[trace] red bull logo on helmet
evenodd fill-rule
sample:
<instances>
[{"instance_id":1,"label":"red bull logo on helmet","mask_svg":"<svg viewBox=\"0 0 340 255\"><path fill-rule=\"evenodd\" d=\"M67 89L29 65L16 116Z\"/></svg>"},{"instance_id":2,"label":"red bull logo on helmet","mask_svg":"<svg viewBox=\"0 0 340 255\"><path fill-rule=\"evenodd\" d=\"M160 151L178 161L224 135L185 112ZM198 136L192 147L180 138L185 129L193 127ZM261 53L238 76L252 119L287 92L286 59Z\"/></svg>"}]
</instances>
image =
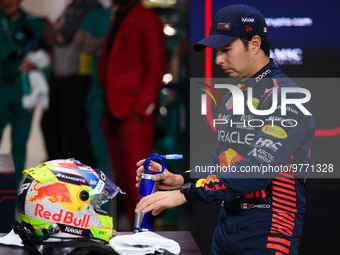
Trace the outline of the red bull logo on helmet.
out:
<instances>
[{"instance_id":1,"label":"red bull logo on helmet","mask_svg":"<svg viewBox=\"0 0 340 255\"><path fill-rule=\"evenodd\" d=\"M49 201L52 203L56 203L65 202L71 204L72 202L70 198L70 194L69 190L64 183L54 183L37 188L38 182L34 185L33 189L38 192L37 193L37 194L29 199L30 203L31 202L44 199L45 197L49 197Z\"/></svg>"},{"instance_id":2,"label":"red bull logo on helmet","mask_svg":"<svg viewBox=\"0 0 340 255\"><path fill-rule=\"evenodd\" d=\"M58 203L64 208L71 211L79 211L83 209L87 204L89 200L85 201L81 200L79 196L80 192L84 190L84 186L67 183L54 182L46 185L36 182L33 187L33 194L30 195L29 202L43 201L46 198L48 202L54 204ZM43 205L46 202L42 202Z\"/></svg>"},{"instance_id":3,"label":"red bull logo on helmet","mask_svg":"<svg viewBox=\"0 0 340 255\"><path fill-rule=\"evenodd\" d=\"M48 210L47 209L46 211L44 206L38 203L37 203L35 207L35 209L34 216L39 217L42 219L47 220L52 220L56 222L56 223L60 223L70 225L81 228L88 228L89 221L91 216L86 214L81 218L79 218L75 217L74 213L72 212L61 209L59 212L53 213Z\"/></svg>"}]
</instances>

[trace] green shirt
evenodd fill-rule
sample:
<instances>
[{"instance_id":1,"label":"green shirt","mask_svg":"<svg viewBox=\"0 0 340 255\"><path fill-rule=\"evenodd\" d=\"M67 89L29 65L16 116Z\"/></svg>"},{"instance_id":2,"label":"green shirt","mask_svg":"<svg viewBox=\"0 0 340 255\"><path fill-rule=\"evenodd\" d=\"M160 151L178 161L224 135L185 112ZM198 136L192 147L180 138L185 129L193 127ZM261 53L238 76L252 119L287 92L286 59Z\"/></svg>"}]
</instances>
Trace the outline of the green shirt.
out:
<instances>
[{"instance_id":1,"label":"green shirt","mask_svg":"<svg viewBox=\"0 0 340 255\"><path fill-rule=\"evenodd\" d=\"M22 11L20 17L13 22L0 12L0 77L13 79L19 77L20 73L17 67L21 64L28 52L40 49L45 47L44 42L44 38L45 28L43 20L40 18L33 16Z\"/></svg>"}]
</instances>

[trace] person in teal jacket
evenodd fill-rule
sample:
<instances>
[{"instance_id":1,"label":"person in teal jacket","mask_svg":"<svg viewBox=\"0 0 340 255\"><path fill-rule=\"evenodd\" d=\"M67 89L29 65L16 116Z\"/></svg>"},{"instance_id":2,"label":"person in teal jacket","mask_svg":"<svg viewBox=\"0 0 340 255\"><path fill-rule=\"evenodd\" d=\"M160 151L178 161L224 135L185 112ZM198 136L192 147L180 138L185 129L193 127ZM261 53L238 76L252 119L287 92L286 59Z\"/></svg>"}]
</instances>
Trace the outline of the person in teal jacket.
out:
<instances>
[{"instance_id":1,"label":"person in teal jacket","mask_svg":"<svg viewBox=\"0 0 340 255\"><path fill-rule=\"evenodd\" d=\"M12 154L16 172L16 183L20 182L21 172L24 168L26 153L26 143L29 136L33 110L25 110L22 106L22 102L23 90L21 80L22 76L36 67L24 57L30 52L44 48L44 36L45 28L43 19L34 16L27 13L20 9L21 0L7 0L9 1L0 0L0 143L2 136L3 130L7 123L10 123L11 129Z\"/></svg>"},{"instance_id":2,"label":"person in teal jacket","mask_svg":"<svg viewBox=\"0 0 340 255\"><path fill-rule=\"evenodd\" d=\"M92 82L86 100L86 104L88 111L88 121L91 143L96 163L96 167L102 170L105 174L109 175L109 157L107 144L102 128L102 120L105 107L105 96L103 91L98 82L97 70L98 58L106 36L110 22L111 12L111 7L108 8L96 9L87 16L73 39L73 46L80 52L90 53L92 56Z\"/></svg>"}]
</instances>

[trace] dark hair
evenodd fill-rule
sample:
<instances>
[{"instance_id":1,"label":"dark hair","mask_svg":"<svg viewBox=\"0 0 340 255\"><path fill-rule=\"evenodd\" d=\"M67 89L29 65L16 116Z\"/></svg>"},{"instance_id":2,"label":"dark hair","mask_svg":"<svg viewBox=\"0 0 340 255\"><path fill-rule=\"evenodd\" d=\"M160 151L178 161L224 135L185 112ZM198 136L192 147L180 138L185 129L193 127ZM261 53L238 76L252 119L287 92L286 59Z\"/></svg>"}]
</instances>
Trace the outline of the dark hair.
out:
<instances>
[{"instance_id":1,"label":"dark hair","mask_svg":"<svg viewBox=\"0 0 340 255\"><path fill-rule=\"evenodd\" d=\"M270 42L266 36L260 36L261 40L261 48L264 52L266 56L269 56L270 54L271 43ZM247 50L248 50L248 45L249 41L251 41L253 37L253 35L241 35L240 38L244 45Z\"/></svg>"}]
</instances>

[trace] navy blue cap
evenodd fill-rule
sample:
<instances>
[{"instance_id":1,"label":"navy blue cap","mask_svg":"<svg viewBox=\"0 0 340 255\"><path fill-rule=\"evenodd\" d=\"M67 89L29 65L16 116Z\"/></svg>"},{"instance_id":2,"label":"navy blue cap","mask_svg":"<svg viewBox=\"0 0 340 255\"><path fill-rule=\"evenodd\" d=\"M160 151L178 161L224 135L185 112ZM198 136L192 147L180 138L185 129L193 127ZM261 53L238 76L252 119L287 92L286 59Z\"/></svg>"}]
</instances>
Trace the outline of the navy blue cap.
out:
<instances>
[{"instance_id":1,"label":"navy blue cap","mask_svg":"<svg viewBox=\"0 0 340 255\"><path fill-rule=\"evenodd\" d=\"M214 17L212 23L210 30L209 36L195 43L193 47L195 51L201 51L207 47L218 48L225 46L232 42L238 38L242 35L252 35L267 36L267 25L264 18L259 10L251 6L243 4L236 4L234 5L227 6L219 10Z\"/></svg>"}]
</instances>

